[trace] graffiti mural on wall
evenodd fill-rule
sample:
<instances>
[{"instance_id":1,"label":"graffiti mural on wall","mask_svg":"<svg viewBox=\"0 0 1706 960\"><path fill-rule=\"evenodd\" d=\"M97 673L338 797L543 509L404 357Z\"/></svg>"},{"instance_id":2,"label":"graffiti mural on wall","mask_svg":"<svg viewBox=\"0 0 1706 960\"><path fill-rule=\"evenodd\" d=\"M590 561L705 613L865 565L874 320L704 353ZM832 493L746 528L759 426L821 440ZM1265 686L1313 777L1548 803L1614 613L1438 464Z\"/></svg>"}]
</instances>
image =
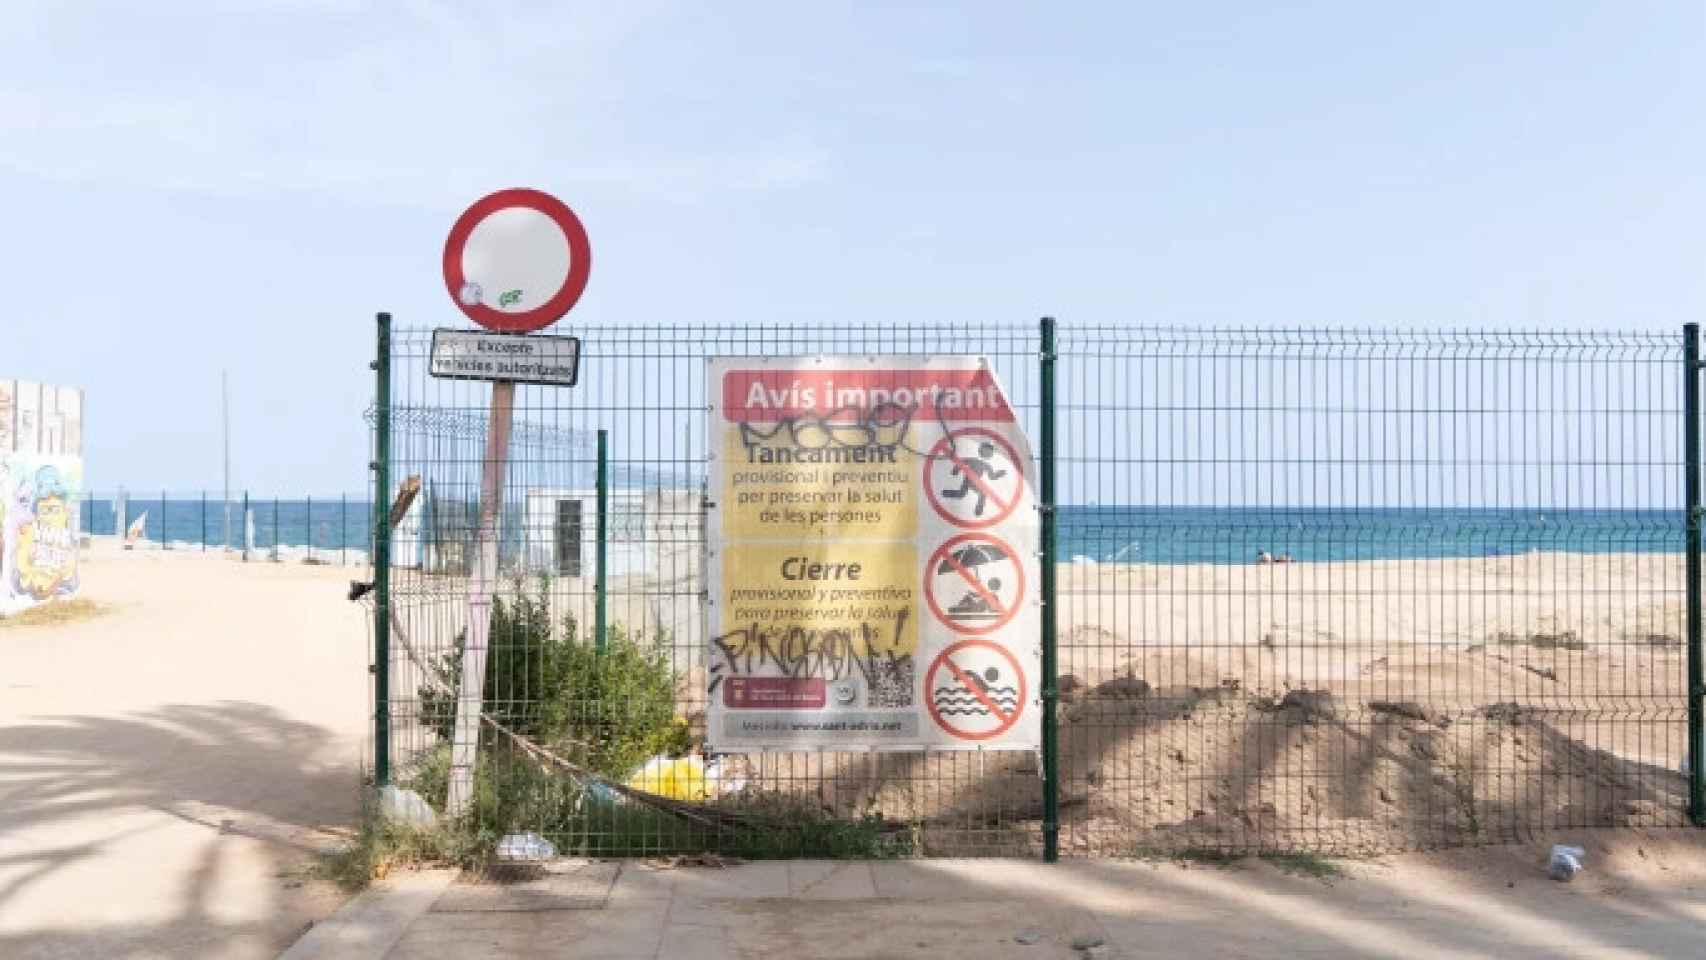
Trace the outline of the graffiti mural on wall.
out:
<instances>
[{"instance_id":1,"label":"graffiti mural on wall","mask_svg":"<svg viewBox=\"0 0 1706 960\"><path fill-rule=\"evenodd\" d=\"M22 381L0 380L0 616L13 613L33 605L73 595L78 587L78 511L84 482L81 452L81 391Z\"/></svg>"},{"instance_id":2,"label":"graffiti mural on wall","mask_svg":"<svg viewBox=\"0 0 1706 960\"><path fill-rule=\"evenodd\" d=\"M73 594L78 586L75 511L81 469L75 457L8 457L6 481L0 481L0 487L10 487L4 509L4 553L5 583L11 594L8 605L20 607Z\"/></svg>"}]
</instances>

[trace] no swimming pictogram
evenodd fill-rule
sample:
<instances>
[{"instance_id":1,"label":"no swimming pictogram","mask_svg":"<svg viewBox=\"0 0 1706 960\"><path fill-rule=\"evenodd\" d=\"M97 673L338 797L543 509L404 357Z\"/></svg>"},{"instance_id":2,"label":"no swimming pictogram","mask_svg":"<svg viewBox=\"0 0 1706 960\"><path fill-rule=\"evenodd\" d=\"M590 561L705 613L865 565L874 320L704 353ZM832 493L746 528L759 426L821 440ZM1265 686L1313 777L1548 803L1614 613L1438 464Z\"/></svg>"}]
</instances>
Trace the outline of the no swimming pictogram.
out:
<instances>
[{"instance_id":1,"label":"no swimming pictogram","mask_svg":"<svg viewBox=\"0 0 1706 960\"><path fill-rule=\"evenodd\" d=\"M969 427L951 431L934 445L924 462L923 481L927 497L939 515L956 526L973 529L988 528L1008 518L1021 500L1024 486L1023 462L1010 442L994 430L980 427Z\"/></svg>"},{"instance_id":2,"label":"no swimming pictogram","mask_svg":"<svg viewBox=\"0 0 1706 960\"><path fill-rule=\"evenodd\" d=\"M956 738L968 740L985 740L1001 735L1013 727L1022 713L1027 697L1027 685L1018 661L1005 649L987 640L969 639L952 644L933 660L925 676L926 705L932 718L940 728Z\"/></svg>"},{"instance_id":3,"label":"no swimming pictogram","mask_svg":"<svg viewBox=\"0 0 1706 960\"><path fill-rule=\"evenodd\" d=\"M939 621L959 633L978 635L990 634L1008 625L1018 613L1025 596L1026 584L1022 559L1010 544L990 534L969 533L956 536L936 548L926 562L923 579L925 597L930 610Z\"/></svg>"}]
</instances>

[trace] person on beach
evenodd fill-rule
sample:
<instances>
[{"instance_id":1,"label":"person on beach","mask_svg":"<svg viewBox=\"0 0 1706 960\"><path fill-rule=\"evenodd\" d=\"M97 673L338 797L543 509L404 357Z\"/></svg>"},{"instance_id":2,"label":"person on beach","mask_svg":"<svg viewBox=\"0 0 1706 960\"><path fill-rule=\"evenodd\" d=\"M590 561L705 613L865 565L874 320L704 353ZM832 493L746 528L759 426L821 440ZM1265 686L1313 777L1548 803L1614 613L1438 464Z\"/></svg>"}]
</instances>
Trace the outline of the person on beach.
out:
<instances>
[{"instance_id":1,"label":"person on beach","mask_svg":"<svg viewBox=\"0 0 1706 960\"><path fill-rule=\"evenodd\" d=\"M996 617L1002 612L988 600L978 590L967 590L962 599L949 607L948 616L952 619L960 620L967 619L988 619ZM992 596L999 593L1003 582L998 578L991 578L987 585L986 591Z\"/></svg>"},{"instance_id":2,"label":"person on beach","mask_svg":"<svg viewBox=\"0 0 1706 960\"><path fill-rule=\"evenodd\" d=\"M1256 553L1256 562L1260 565L1265 565L1275 563L1273 556L1269 552L1264 549L1259 549Z\"/></svg>"}]
</instances>

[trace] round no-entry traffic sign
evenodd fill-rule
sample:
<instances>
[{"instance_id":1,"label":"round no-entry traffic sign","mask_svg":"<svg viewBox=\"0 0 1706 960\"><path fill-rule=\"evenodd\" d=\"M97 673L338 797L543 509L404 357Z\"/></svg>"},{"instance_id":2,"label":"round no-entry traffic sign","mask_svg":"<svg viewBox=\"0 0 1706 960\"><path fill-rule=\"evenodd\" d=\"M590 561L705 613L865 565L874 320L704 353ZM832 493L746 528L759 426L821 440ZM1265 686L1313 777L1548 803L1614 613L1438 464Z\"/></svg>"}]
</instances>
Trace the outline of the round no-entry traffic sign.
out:
<instances>
[{"instance_id":1,"label":"round no-entry traffic sign","mask_svg":"<svg viewBox=\"0 0 1706 960\"><path fill-rule=\"evenodd\" d=\"M591 263L590 246L585 229L574 212L556 198L537 190L518 188L494 192L469 207L454 223L443 250L443 275L449 292L461 310L477 323L493 331L519 333L541 330L562 318L581 296L589 279Z\"/></svg>"},{"instance_id":2,"label":"round no-entry traffic sign","mask_svg":"<svg viewBox=\"0 0 1706 960\"><path fill-rule=\"evenodd\" d=\"M935 658L926 672L925 685L926 704L933 720L946 732L959 739L984 740L999 736L1013 727L1023 710L1028 695L1025 676L1016 658L1004 648L986 640L968 639L952 644Z\"/></svg>"}]
</instances>

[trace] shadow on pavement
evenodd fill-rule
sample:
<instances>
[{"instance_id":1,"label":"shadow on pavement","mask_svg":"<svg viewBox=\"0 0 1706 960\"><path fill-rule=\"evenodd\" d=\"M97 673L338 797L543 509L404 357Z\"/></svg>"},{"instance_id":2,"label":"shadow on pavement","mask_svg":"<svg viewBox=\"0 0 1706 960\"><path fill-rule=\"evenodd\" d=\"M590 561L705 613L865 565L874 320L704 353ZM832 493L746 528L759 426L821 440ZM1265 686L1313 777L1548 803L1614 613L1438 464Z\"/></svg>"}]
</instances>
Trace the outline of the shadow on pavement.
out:
<instances>
[{"instance_id":1,"label":"shadow on pavement","mask_svg":"<svg viewBox=\"0 0 1706 960\"><path fill-rule=\"evenodd\" d=\"M53 717L0 729L0 919L0 956L272 955L300 934L302 909L258 910L267 920L234 923L232 915L231 839L260 840L273 877L272 900L311 885L294 899L316 901L315 913L323 913L338 901L333 893L303 876L315 853L336 845L358 818L360 796L353 757L337 757L331 733L258 703L230 701L201 705L174 705L126 715ZM48 913L37 904L27 919L12 911L33 888L67 871L83 871L106 859L122 878L137 877L123 913L163 916L158 922L138 924L88 922L106 912L100 903L67 904ZM172 825L148 813L157 812L204 829L206 840L197 853L170 861L175 845L155 862L134 862L145 844L118 849ZM252 886L235 895L254 897Z\"/></svg>"}]
</instances>

